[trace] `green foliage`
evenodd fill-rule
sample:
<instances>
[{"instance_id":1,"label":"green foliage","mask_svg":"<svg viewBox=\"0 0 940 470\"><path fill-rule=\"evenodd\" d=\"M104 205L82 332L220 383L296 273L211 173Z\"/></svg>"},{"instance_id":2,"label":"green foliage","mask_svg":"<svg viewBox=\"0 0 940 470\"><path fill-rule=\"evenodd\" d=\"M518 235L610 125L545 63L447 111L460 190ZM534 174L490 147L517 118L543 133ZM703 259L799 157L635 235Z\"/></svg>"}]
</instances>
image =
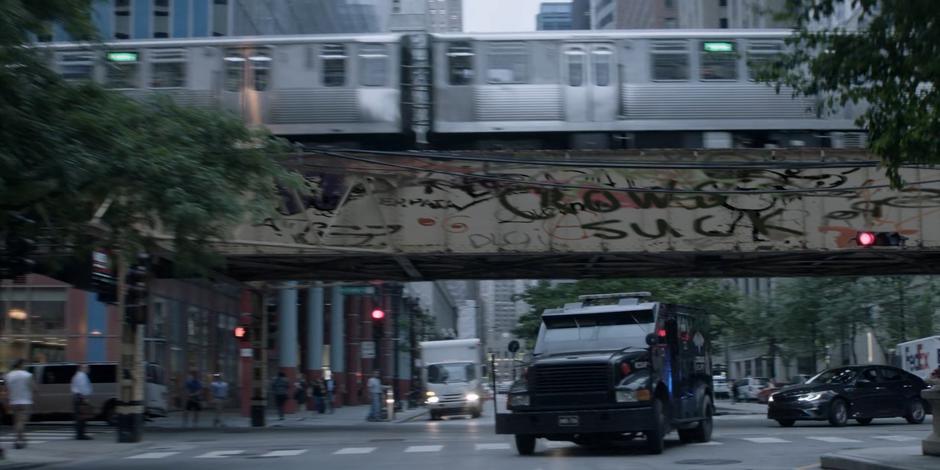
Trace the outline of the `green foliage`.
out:
<instances>
[{"instance_id":1,"label":"green foliage","mask_svg":"<svg viewBox=\"0 0 940 470\"><path fill-rule=\"evenodd\" d=\"M737 292L723 286L719 280L709 279L609 279L603 280L590 279L569 283L564 283L553 286L544 280L521 295L521 299L530 305L530 312L520 317L518 326L513 330L513 334L527 342L530 348L534 343L541 321L541 313L548 308L558 308L569 302L576 302L578 295L626 292L649 291L655 300L686 305L704 309L710 314L713 339L720 336L734 325L738 310L739 297Z\"/></svg>"},{"instance_id":2,"label":"green foliage","mask_svg":"<svg viewBox=\"0 0 940 470\"><path fill-rule=\"evenodd\" d=\"M871 150L882 159L894 185L903 185L897 170L904 164L937 163L940 159L940 106L940 64L936 59L940 46L940 11L935 0L878 1L874 0L788 0L783 14L796 25L797 34L789 41L792 50L783 59L761 75L762 79L776 83L779 91L781 85L791 86L798 93L818 97L827 109L834 110L847 104L860 104L863 111L856 124L868 130ZM840 3L859 9L861 31L847 31L842 27L822 27L822 21L831 16Z\"/></svg>"},{"instance_id":3,"label":"green foliage","mask_svg":"<svg viewBox=\"0 0 940 470\"><path fill-rule=\"evenodd\" d=\"M106 228L94 243L120 248L131 257L138 249L150 249L166 233L178 267L204 269L211 253L205 248L211 239L228 237L230 228L250 218L259 219L277 207L277 183L298 187L300 179L284 170L274 158L289 151L287 144L260 131L249 130L237 118L222 113L177 106L165 98L139 102L89 83L75 84L65 82L47 68L42 52L23 46L31 34L38 34L53 20L61 24L76 37L94 37L89 21L91 0L29 1L0 2L0 139L0 232L7 225L10 212L26 213L42 218L46 242L55 246L71 246L82 241L98 208L108 207L99 223Z\"/></svg>"}]
</instances>

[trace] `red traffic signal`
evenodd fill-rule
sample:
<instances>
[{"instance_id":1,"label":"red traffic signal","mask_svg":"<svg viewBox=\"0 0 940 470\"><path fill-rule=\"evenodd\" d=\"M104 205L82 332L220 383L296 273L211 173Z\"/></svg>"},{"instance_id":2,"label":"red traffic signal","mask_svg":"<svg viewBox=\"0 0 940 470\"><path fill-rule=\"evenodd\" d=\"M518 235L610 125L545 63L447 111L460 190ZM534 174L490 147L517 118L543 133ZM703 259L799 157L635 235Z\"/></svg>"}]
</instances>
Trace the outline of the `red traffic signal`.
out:
<instances>
[{"instance_id":1,"label":"red traffic signal","mask_svg":"<svg viewBox=\"0 0 940 470\"><path fill-rule=\"evenodd\" d=\"M381 309L376 308L378 309L374 309L371 313L371 318L374 320L381 320L385 318L385 312Z\"/></svg>"},{"instance_id":2,"label":"red traffic signal","mask_svg":"<svg viewBox=\"0 0 940 470\"><path fill-rule=\"evenodd\" d=\"M236 326L233 331L235 338L240 339L245 339L247 335L247 328L246 328L242 326Z\"/></svg>"},{"instance_id":3,"label":"red traffic signal","mask_svg":"<svg viewBox=\"0 0 940 470\"><path fill-rule=\"evenodd\" d=\"M876 239L876 235L872 232L859 232L857 236L857 241L860 246L874 246Z\"/></svg>"},{"instance_id":4,"label":"red traffic signal","mask_svg":"<svg viewBox=\"0 0 940 470\"><path fill-rule=\"evenodd\" d=\"M904 246L907 238L897 232L879 232L864 231L858 232L855 239L858 245L862 247L883 246L890 246L895 247Z\"/></svg>"}]
</instances>

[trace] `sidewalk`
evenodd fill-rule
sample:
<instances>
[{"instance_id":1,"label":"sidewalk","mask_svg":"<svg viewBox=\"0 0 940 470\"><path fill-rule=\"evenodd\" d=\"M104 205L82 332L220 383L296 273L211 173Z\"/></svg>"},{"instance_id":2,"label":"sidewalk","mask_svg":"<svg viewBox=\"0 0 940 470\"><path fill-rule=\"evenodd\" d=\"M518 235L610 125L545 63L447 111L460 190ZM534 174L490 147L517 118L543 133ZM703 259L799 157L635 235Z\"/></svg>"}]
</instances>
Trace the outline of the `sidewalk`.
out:
<instances>
[{"instance_id":1,"label":"sidewalk","mask_svg":"<svg viewBox=\"0 0 940 470\"><path fill-rule=\"evenodd\" d=\"M200 413L198 426L194 429L208 430L216 429L232 432L243 432L252 430L287 429L352 426L365 424L376 425L402 423L414 420L426 414L426 408L420 407L412 409L406 409L396 412L392 421L374 422L370 423L365 419L369 412L369 405L356 405L336 408L333 414L321 414L307 410L286 415L281 421L273 409L269 409L266 415L265 427L252 427L250 417L244 417L236 410L226 411L223 415L224 428L212 428L214 416L213 411L204 411ZM145 425L145 431L153 431L158 432L187 430L195 428L191 426L184 428L182 412L171 412L167 417L154 419Z\"/></svg>"},{"instance_id":2,"label":"sidewalk","mask_svg":"<svg viewBox=\"0 0 940 470\"><path fill-rule=\"evenodd\" d=\"M820 458L820 464L822 469L847 470L935 470L940 467L940 458L931 456L924 456L920 445L915 446L889 447L880 447L845 451L824 455Z\"/></svg>"},{"instance_id":3,"label":"sidewalk","mask_svg":"<svg viewBox=\"0 0 940 470\"><path fill-rule=\"evenodd\" d=\"M113 430L96 436L94 441L58 440L41 444L31 445L24 449L13 449L9 442L3 442L5 458L0 461L0 469L5 470L40 468L44 466L110 455L131 450L155 447L156 443L144 441L139 443L117 443L114 438Z\"/></svg>"},{"instance_id":4,"label":"sidewalk","mask_svg":"<svg viewBox=\"0 0 940 470\"><path fill-rule=\"evenodd\" d=\"M766 415L767 411L767 405L754 402L741 402L733 403L728 400L717 400L715 403L716 415L746 415L759 414Z\"/></svg>"}]
</instances>

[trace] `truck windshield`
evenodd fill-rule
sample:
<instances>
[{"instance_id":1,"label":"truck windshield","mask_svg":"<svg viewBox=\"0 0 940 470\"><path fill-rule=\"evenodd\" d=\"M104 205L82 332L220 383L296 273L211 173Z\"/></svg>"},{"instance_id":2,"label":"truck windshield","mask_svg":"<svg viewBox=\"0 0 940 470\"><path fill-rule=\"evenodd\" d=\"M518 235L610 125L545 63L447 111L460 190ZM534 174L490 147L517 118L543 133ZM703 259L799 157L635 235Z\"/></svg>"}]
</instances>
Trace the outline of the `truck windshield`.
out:
<instances>
[{"instance_id":1,"label":"truck windshield","mask_svg":"<svg viewBox=\"0 0 940 470\"><path fill-rule=\"evenodd\" d=\"M468 382L476 378L474 363L445 363L443 364L433 364L428 366L428 383L434 383L439 384L461 382Z\"/></svg>"},{"instance_id":2,"label":"truck windshield","mask_svg":"<svg viewBox=\"0 0 940 470\"><path fill-rule=\"evenodd\" d=\"M595 314L556 315L542 317L544 331L534 351L535 354L572 352L577 351L605 351L622 349L626 347L646 348L645 337L653 328L655 317L653 310L611 312Z\"/></svg>"}]
</instances>

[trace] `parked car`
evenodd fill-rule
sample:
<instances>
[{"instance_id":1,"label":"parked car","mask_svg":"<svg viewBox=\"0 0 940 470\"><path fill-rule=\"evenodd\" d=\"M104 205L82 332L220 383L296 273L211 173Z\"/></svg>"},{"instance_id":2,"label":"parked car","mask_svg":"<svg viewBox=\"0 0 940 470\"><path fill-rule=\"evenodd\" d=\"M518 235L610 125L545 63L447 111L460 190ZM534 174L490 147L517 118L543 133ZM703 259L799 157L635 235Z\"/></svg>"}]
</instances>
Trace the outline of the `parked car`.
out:
<instances>
[{"instance_id":1,"label":"parked car","mask_svg":"<svg viewBox=\"0 0 940 470\"><path fill-rule=\"evenodd\" d=\"M750 378L740 379L735 382L735 386L737 387L737 399L743 401L753 400L758 401L760 392L770 386L770 379L763 377L748 377Z\"/></svg>"},{"instance_id":2,"label":"parked car","mask_svg":"<svg viewBox=\"0 0 940 470\"><path fill-rule=\"evenodd\" d=\"M920 392L927 387L923 380L896 367L884 366L846 366L826 370L810 379L804 384L789 387L771 395L768 408L768 418L775 420L783 427L790 427L798 420L828 421L832 426L844 426L849 419L855 419L859 424L866 425L876 418L904 417L909 423L918 424L923 422L926 414L930 413L929 404L920 397Z\"/></svg>"},{"instance_id":3,"label":"parked car","mask_svg":"<svg viewBox=\"0 0 940 470\"><path fill-rule=\"evenodd\" d=\"M716 398L730 398L730 387L727 378L723 376L713 376L713 388L714 394Z\"/></svg>"}]
</instances>

